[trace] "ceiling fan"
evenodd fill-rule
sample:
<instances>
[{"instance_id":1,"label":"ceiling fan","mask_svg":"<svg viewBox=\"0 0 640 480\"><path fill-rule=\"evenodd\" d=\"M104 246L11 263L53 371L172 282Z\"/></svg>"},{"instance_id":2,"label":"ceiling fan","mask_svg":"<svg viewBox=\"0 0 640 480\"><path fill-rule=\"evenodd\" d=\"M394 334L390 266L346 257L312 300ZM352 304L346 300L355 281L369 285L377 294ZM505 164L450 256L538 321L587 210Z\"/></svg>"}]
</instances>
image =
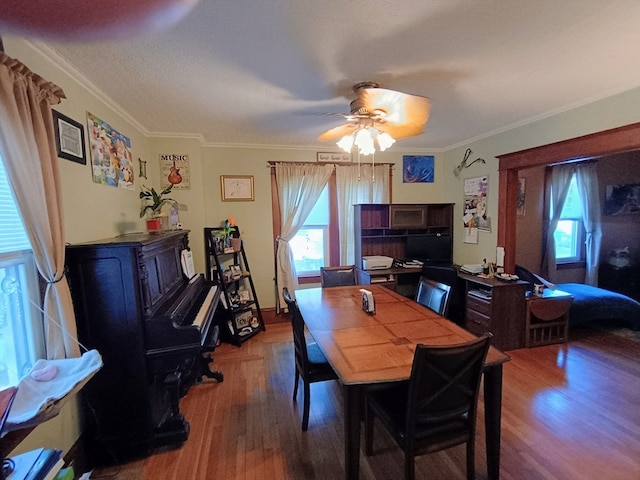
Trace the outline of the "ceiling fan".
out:
<instances>
[{"instance_id":1,"label":"ceiling fan","mask_svg":"<svg viewBox=\"0 0 640 480\"><path fill-rule=\"evenodd\" d=\"M430 113L430 100L424 97L381 88L374 82L363 82L354 85L353 89L357 98L351 102L351 112L347 114L338 114L346 117L347 123L326 131L319 136L318 140L323 141L339 139L337 144L349 153L354 144L358 147L358 152L363 155L369 155L375 153L375 141L382 152L398 139L422 134Z\"/></svg>"}]
</instances>

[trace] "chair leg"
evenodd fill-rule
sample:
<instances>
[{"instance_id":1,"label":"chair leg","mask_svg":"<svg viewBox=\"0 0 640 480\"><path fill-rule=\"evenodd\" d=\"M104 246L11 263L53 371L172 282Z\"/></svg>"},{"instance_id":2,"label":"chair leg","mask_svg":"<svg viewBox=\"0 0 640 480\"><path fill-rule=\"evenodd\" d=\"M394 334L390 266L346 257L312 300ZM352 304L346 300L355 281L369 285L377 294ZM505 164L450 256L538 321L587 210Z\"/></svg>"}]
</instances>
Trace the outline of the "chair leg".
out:
<instances>
[{"instance_id":1,"label":"chair leg","mask_svg":"<svg viewBox=\"0 0 640 480\"><path fill-rule=\"evenodd\" d=\"M415 476L415 459L413 453L414 452L406 451L404 452L405 458L405 480L414 480Z\"/></svg>"},{"instance_id":2,"label":"chair leg","mask_svg":"<svg viewBox=\"0 0 640 480\"><path fill-rule=\"evenodd\" d=\"M467 480L475 480L475 455L474 440L467 441Z\"/></svg>"},{"instance_id":3,"label":"chair leg","mask_svg":"<svg viewBox=\"0 0 640 480\"><path fill-rule=\"evenodd\" d=\"M295 402L296 400L298 388L299 378L299 374L297 369L296 367L295 373L295 377L293 395L293 401Z\"/></svg>"},{"instance_id":4,"label":"chair leg","mask_svg":"<svg viewBox=\"0 0 640 480\"><path fill-rule=\"evenodd\" d=\"M308 428L309 415L310 405L310 384L308 381L304 381L304 404L303 411L302 430L307 432Z\"/></svg>"}]
</instances>

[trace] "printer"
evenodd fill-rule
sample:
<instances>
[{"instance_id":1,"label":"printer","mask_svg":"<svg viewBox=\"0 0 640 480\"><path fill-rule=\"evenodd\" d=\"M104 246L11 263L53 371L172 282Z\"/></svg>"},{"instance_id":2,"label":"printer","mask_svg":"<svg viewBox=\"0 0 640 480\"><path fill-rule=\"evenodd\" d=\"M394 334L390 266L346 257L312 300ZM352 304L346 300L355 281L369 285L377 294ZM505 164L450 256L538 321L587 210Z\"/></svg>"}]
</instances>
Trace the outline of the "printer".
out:
<instances>
[{"instance_id":1,"label":"printer","mask_svg":"<svg viewBox=\"0 0 640 480\"><path fill-rule=\"evenodd\" d=\"M370 270L387 269L392 267L393 262L393 258L391 257L375 255L376 256L362 256L362 268L365 270Z\"/></svg>"}]
</instances>

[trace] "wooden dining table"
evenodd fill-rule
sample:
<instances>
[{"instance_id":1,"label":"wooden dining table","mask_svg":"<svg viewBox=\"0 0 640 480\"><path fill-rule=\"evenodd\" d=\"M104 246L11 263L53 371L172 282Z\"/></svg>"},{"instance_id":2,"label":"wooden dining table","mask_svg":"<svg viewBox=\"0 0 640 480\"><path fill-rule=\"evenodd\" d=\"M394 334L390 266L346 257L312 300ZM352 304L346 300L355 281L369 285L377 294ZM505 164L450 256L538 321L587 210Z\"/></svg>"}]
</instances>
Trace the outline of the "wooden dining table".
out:
<instances>
[{"instance_id":1,"label":"wooden dining table","mask_svg":"<svg viewBox=\"0 0 640 480\"><path fill-rule=\"evenodd\" d=\"M336 372L344 389L345 457L345 479L352 480L359 479L361 404L364 390L370 385L409 380L416 344L451 345L469 341L478 337L414 301L382 286L376 285L299 289L295 293L299 308L310 333ZM502 380L502 364L510 360L509 356L491 347L485 361L484 376L484 400L487 466L488 478L497 480L499 476ZM362 289L366 289L373 293L376 312L369 314L362 309Z\"/></svg>"}]
</instances>

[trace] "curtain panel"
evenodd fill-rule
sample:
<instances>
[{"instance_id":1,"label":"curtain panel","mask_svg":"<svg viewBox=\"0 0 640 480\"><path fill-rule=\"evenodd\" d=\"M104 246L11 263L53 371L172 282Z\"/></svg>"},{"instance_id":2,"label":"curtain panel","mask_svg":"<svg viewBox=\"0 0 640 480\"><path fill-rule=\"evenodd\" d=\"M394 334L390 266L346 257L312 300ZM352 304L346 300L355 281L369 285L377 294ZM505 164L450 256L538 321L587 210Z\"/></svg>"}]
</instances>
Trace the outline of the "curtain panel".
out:
<instances>
[{"instance_id":1,"label":"curtain panel","mask_svg":"<svg viewBox=\"0 0 640 480\"><path fill-rule=\"evenodd\" d=\"M350 165L346 166L336 165L336 178L338 209L338 219L340 235L340 264L345 265L353 265L355 260L354 247L355 236L354 229L354 210L353 205L364 203L386 204L390 202L390 166L386 164L374 165Z\"/></svg>"},{"instance_id":2,"label":"curtain panel","mask_svg":"<svg viewBox=\"0 0 640 480\"><path fill-rule=\"evenodd\" d=\"M298 285L293 256L289 243L296 235L310 213L333 172L334 166L330 165L276 163L275 171L281 222L280 234L276 240L277 244L276 257L276 279L278 307L285 305L282 295L283 286L287 288L293 295Z\"/></svg>"},{"instance_id":3,"label":"curtain panel","mask_svg":"<svg viewBox=\"0 0 640 480\"><path fill-rule=\"evenodd\" d=\"M54 138L54 129L51 106L57 104L65 97L62 89L32 72L22 63L0 52L0 151L5 163L10 184L31 243L38 271L46 283L43 307L45 318L45 335L47 359L75 357L80 355L70 292L64 273L65 255L65 244L61 184Z\"/></svg>"},{"instance_id":4,"label":"curtain panel","mask_svg":"<svg viewBox=\"0 0 640 480\"><path fill-rule=\"evenodd\" d=\"M586 266L585 283L594 286L598 286L598 271L602 232L601 225L601 213L599 189L599 183L597 175L597 165L593 163L577 165L575 170L577 182L577 188L580 193L582 212L582 217L586 233L585 244L585 254Z\"/></svg>"}]
</instances>

